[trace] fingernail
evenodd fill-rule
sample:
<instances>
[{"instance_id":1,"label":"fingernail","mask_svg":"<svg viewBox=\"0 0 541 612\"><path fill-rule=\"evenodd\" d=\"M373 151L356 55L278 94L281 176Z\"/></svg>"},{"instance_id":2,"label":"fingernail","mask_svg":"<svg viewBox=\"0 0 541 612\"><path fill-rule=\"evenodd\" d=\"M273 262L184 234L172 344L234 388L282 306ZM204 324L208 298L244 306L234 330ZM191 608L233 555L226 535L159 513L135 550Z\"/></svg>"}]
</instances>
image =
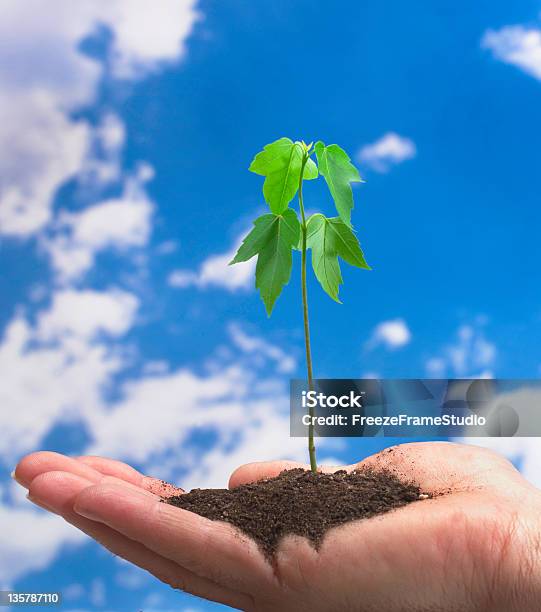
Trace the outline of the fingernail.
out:
<instances>
[{"instance_id":1,"label":"fingernail","mask_svg":"<svg viewBox=\"0 0 541 612\"><path fill-rule=\"evenodd\" d=\"M26 499L36 506L41 507L41 508L50 512L56 513L56 511L42 502L37 500L28 493L26 496Z\"/></svg>"},{"instance_id":2,"label":"fingernail","mask_svg":"<svg viewBox=\"0 0 541 612\"><path fill-rule=\"evenodd\" d=\"M23 484L17 479L16 472L14 469L10 474L10 477L16 482L21 485Z\"/></svg>"},{"instance_id":3,"label":"fingernail","mask_svg":"<svg viewBox=\"0 0 541 612\"><path fill-rule=\"evenodd\" d=\"M89 511L89 510L85 508L80 508L76 503L73 507L74 512L79 515L90 520L96 521L100 522L100 517L98 513L93 511Z\"/></svg>"}]
</instances>

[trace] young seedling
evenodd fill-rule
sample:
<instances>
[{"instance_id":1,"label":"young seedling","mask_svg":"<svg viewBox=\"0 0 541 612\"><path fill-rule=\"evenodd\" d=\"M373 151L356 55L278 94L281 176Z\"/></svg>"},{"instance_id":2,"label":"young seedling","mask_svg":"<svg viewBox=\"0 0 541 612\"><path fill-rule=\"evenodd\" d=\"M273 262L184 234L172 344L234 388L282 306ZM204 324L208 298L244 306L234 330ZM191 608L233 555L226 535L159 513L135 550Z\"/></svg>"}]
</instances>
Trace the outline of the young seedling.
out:
<instances>
[{"instance_id":1,"label":"young seedling","mask_svg":"<svg viewBox=\"0 0 541 612\"><path fill-rule=\"evenodd\" d=\"M251 231L245 238L230 265L247 261L257 255L255 286L259 291L269 317L279 295L291 276L293 250L301 250L301 282L308 388L313 389L313 374L309 322L306 271L307 250L312 249L312 264L315 275L325 292L339 304L339 286L343 283L338 257L358 268L369 269L351 223L351 212L354 206L351 182L362 182L358 172L343 149L336 144L326 145L322 142L307 144L284 137L267 145L256 155L249 168L252 172L264 176L263 195L271 212L257 218ZM339 216L329 218L320 213L313 214L307 219L303 199L303 181L316 179L323 174ZM315 474L317 466L314 438L314 427L310 424L308 432L308 445L311 469ZM298 192L299 216L288 206ZM317 164L311 157L315 153ZM313 407L309 415L313 417Z\"/></svg>"}]
</instances>

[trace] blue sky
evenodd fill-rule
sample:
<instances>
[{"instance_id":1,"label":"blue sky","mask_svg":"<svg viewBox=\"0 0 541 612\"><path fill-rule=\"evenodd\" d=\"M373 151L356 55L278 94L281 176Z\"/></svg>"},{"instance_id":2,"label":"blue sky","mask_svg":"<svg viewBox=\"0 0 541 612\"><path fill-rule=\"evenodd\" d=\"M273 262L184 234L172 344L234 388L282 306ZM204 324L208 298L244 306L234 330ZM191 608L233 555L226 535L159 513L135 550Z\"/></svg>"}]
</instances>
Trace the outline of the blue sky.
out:
<instances>
[{"instance_id":1,"label":"blue sky","mask_svg":"<svg viewBox=\"0 0 541 612\"><path fill-rule=\"evenodd\" d=\"M541 303L538 296L539 226L538 188L541 76L541 8L538 2L340 2L270 2L169 0L158 5L97 0L79 4L59 0L44 13L38 0L34 11L14 0L0 7L0 33L7 49L0 61L0 108L6 118L0 129L0 368L3 377L0 449L0 518L8 533L29 529L30 543L6 536L0 583L26 590L59 589L67 592L65 610L212 609L217 607L174 592L104 552L55 519L29 507L8 476L19 456L42 447L72 453L97 452L123 459L152 474L190 486L221 486L232 467L244 461L277 457L305 458L304 441L288 438L287 382L304 373L298 259L290 281L269 320L253 287L252 266L233 270L225 265L254 216L264 210L260 178L246 169L260 147L279 137L340 143L349 153L367 182L356 187L353 220L372 272L344 268L343 306L331 301L312 278L309 285L315 373L320 377L355 377L368 374L393 377L452 376L538 377L540 370ZM330 461L353 461L393 441L348 440L322 442L319 456ZM533 440L530 447L500 440L498 447L522 464L527 476L536 481L541 459ZM306 206L330 213L333 205L322 181L305 185Z\"/></svg>"}]
</instances>

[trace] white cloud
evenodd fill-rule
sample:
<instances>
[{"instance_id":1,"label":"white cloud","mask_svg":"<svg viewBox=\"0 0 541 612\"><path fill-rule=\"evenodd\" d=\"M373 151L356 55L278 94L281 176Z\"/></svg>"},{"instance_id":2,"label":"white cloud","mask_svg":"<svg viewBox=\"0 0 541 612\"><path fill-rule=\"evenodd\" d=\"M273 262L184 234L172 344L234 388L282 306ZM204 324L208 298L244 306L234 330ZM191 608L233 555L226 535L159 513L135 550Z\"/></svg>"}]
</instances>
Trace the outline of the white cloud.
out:
<instances>
[{"instance_id":1,"label":"white cloud","mask_svg":"<svg viewBox=\"0 0 541 612\"><path fill-rule=\"evenodd\" d=\"M357 156L359 162L367 165L379 172L385 173L393 166L415 157L417 152L415 143L409 139L392 132L388 132L378 140L361 148Z\"/></svg>"},{"instance_id":2,"label":"white cloud","mask_svg":"<svg viewBox=\"0 0 541 612\"><path fill-rule=\"evenodd\" d=\"M284 357L287 351L233 328L235 350L216 353L215 367L207 367L198 372L187 367L167 368L163 362L158 369L141 367L141 377L129 379L118 387L118 398L111 402L104 393L118 374L133 363L133 356L117 351L107 341L107 335L118 338L133 326L137 301L133 296L119 291L101 292L65 290L56 294L50 307L38 314L33 325L20 314L12 320L0 345L0 368L5 382L0 389L0 431L0 459L11 468L22 454L40 447L41 440L57 425L68 420L83 426L92 442L83 451L107 455L133 462L160 477L177 479L181 475L184 486L224 486L230 472L240 463L252 460L279 458L306 459L305 439L289 437L288 388L282 373L294 364ZM215 437L210 445L193 447L190 441L197 432L211 432ZM322 449L327 443L323 439L319 445Z\"/></svg>"},{"instance_id":3,"label":"white cloud","mask_svg":"<svg viewBox=\"0 0 541 612\"><path fill-rule=\"evenodd\" d=\"M481 44L483 48L491 50L495 58L501 61L515 66L537 79L541 81L541 30L537 28L527 28L520 26L507 26L497 31L491 30L487 31L484 35Z\"/></svg>"},{"instance_id":4,"label":"white cloud","mask_svg":"<svg viewBox=\"0 0 541 612\"><path fill-rule=\"evenodd\" d=\"M100 143L107 152L117 152L123 145L125 141L125 129L124 125L118 116L113 113L109 113L104 116L101 123L97 129L97 135Z\"/></svg>"},{"instance_id":5,"label":"white cloud","mask_svg":"<svg viewBox=\"0 0 541 612\"><path fill-rule=\"evenodd\" d=\"M371 338L368 343L368 349L382 344L390 350L400 348L408 344L411 340L411 333L407 324L403 319L398 318L393 320L384 321L378 324L374 330Z\"/></svg>"},{"instance_id":6,"label":"white cloud","mask_svg":"<svg viewBox=\"0 0 541 612\"><path fill-rule=\"evenodd\" d=\"M54 426L67 421L84 424L89 415L104 410L103 389L126 362L103 342L106 335L117 338L127 331L133 323L137 306L136 298L125 292L114 290L107 292L69 290L54 294L50 308L38 314L35 326L18 313L7 326L0 344L0 367L3 383L0 387L0 431L0 459L10 470L23 453L35 450ZM54 516L22 506L16 495L11 495L11 504L0 502L0 521L4 530L0 560L0 579L6 587L25 573L47 567L66 543L82 543L87 541L84 535Z\"/></svg>"},{"instance_id":7,"label":"white cloud","mask_svg":"<svg viewBox=\"0 0 541 612\"><path fill-rule=\"evenodd\" d=\"M122 569L115 574L114 578L115 584L122 588L133 590L137 590L148 586L151 581L149 574L147 572L136 566L129 564L122 563Z\"/></svg>"},{"instance_id":8,"label":"white cloud","mask_svg":"<svg viewBox=\"0 0 541 612\"><path fill-rule=\"evenodd\" d=\"M75 290L70 289L57 292L54 296L50 309L38 316L37 337L41 340L56 340L74 336L80 338L91 339L100 333L105 333L115 337L122 335L132 327L138 306L138 299L131 294L124 291L114 290L107 292L101 292L90 290Z\"/></svg>"},{"instance_id":9,"label":"white cloud","mask_svg":"<svg viewBox=\"0 0 541 612\"><path fill-rule=\"evenodd\" d=\"M170 365L168 361L164 360L147 361L143 367L143 373L146 375L164 374L170 371Z\"/></svg>"},{"instance_id":10,"label":"white cloud","mask_svg":"<svg viewBox=\"0 0 541 612\"><path fill-rule=\"evenodd\" d=\"M117 338L127 331L134 321L137 301L134 296L117 290L101 293L89 290L77 292L70 290L54 294L50 308L38 314L35 326L19 314L7 325L0 347L0 368L4 382L0 388L0 403L3 408L0 412L0 459L10 465L25 452L38 448L41 440L54 425L69 419L84 423L86 415L103 410L102 389L123 366L123 360L114 349L104 343L107 336Z\"/></svg>"},{"instance_id":11,"label":"white cloud","mask_svg":"<svg viewBox=\"0 0 541 612\"><path fill-rule=\"evenodd\" d=\"M84 534L65 522L59 517L31 508L29 504L24 508L7 506L0 503L0 523L2 527L2 555L0 555L0 588L9 588L17 578L30 571L38 571L47 567L66 544L82 544L86 539Z\"/></svg>"},{"instance_id":12,"label":"white cloud","mask_svg":"<svg viewBox=\"0 0 541 612\"><path fill-rule=\"evenodd\" d=\"M377 379L381 378L381 374L375 371L366 371L365 373L364 371L361 377L361 378L368 379Z\"/></svg>"},{"instance_id":13,"label":"white cloud","mask_svg":"<svg viewBox=\"0 0 541 612\"><path fill-rule=\"evenodd\" d=\"M94 609L103 607L106 605L107 597L105 583L103 579L99 578L94 578L91 583L90 587L89 598L92 605Z\"/></svg>"},{"instance_id":14,"label":"white cloud","mask_svg":"<svg viewBox=\"0 0 541 612\"><path fill-rule=\"evenodd\" d=\"M96 17L97 22L103 21L114 33L113 61L115 74L120 77L127 78L137 77L161 66L165 62L176 61L184 55L186 40L199 16L195 9L196 4L195 0L162 0L158 3L149 4L148 0L132 0L128 3L122 1L100 0L102 1L90 3L99 5Z\"/></svg>"},{"instance_id":15,"label":"white cloud","mask_svg":"<svg viewBox=\"0 0 541 612\"><path fill-rule=\"evenodd\" d=\"M2 119L0 126L0 174L2 178L0 189L0 234L23 237L40 229L50 220L52 199L59 186L77 173L81 168L89 143L89 126L85 122L69 119L63 111L59 110L57 103L47 92L38 91L22 94L0 95L0 115Z\"/></svg>"},{"instance_id":16,"label":"white cloud","mask_svg":"<svg viewBox=\"0 0 541 612\"><path fill-rule=\"evenodd\" d=\"M261 338L247 334L238 324L230 324L229 331L234 344L244 352L252 355L254 359L263 359L267 358L273 360L276 364L278 372L289 373L294 371L296 367L296 360L279 347L269 343Z\"/></svg>"},{"instance_id":17,"label":"white cloud","mask_svg":"<svg viewBox=\"0 0 541 612\"><path fill-rule=\"evenodd\" d=\"M161 255L169 255L173 253L177 250L178 246L177 242L173 240L167 240L159 244L156 248L156 254Z\"/></svg>"},{"instance_id":18,"label":"white cloud","mask_svg":"<svg viewBox=\"0 0 541 612\"><path fill-rule=\"evenodd\" d=\"M53 201L59 187L75 176L89 171L98 172L100 180L110 180L115 174L115 147L119 148L120 130L110 122L97 127L97 137L88 122L73 118L72 112L94 103L97 88L106 66L84 55L81 49L81 41L96 33L98 26L104 26L113 34L109 60L114 75L124 78L139 78L168 62L177 60L184 55L184 44L197 18L193 0L162 0L158 3L136 0L126 3L121 0L57 0L52 3L45 0L6 0L0 4L0 40L7 51L0 60L0 171L3 180L0 189L0 234L24 238L40 230L50 221ZM105 161L101 165L86 159L96 138L105 146Z\"/></svg>"},{"instance_id":19,"label":"white cloud","mask_svg":"<svg viewBox=\"0 0 541 612\"><path fill-rule=\"evenodd\" d=\"M447 368L447 362L445 358L439 357L432 357L426 360L425 367L428 376L432 378L444 378Z\"/></svg>"},{"instance_id":20,"label":"white cloud","mask_svg":"<svg viewBox=\"0 0 541 612\"><path fill-rule=\"evenodd\" d=\"M64 281L71 281L78 278L93 266L96 253L108 249L123 251L130 248L145 246L149 240L154 206L144 190L144 184L152 175L152 169L145 164L140 166L136 176L128 179L121 197L100 202L83 210L79 213L65 213L60 216L54 238L43 241L52 261L53 268L57 271L59 280Z\"/></svg>"},{"instance_id":21,"label":"white cloud","mask_svg":"<svg viewBox=\"0 0 541 612\"><path fill-rule=\"evenodd\" d=\"M86 592L84 586L80 583L72 583L62 588L62 597L64 601L72 601L80 598L84 596Z\"/></svg>"},{"instance_id":22,"label":"white cloud","mask_svg":"<svg viewBox=\"0 0 541 612\"><path fill-rule=\"evenodd\" d=\"M492 378L492 368L496 359L497 351L495 344L487 340L484 335L482 323L476 322L471 325L462 325L457 329L455 341L449 344L443 348L440 355L433 356L426 361L425 368L429 376L435 378L442 378L448 376L484 378Z\"/></svg>"},{"instance_id":23,"label":"white cloud","mask_svg":"<svg viewBox=\"0 0 541 612\"><path fill-rule=\"evenodd\" d=\"M284 388L281 394L253 403L245 402L242 406L243 419L231 433L230 437L225 437L222 443L210 448L193 466L185 480L187 488L198 487L221 487L226 486L230 475L238 466L253 461L277 459L288 459L307 462L307 441L303 438L290 438L289 433L288 391ZM328 441L319 437L317 444L318 450L322 452ZM230 444L236 437L238 441L235 445Z\"/></svg>"},{"instance_id":24,"label":"white cloud","mask_svg":"<svg viewBox=\"0 0 541 612\"><path fill-rule=\"evenodd\" d=\"M38 315L34 326L19 315L10 323L0 347L0 366L5 382L0 390L0 401L3 407L0 417L0 456L8 465L25 452L39 448L40 442L54 426L68 419L79 421L93 441L87 451L122 458L159 471L163 478L188 470L185 485L225 484L228 473L240 462L276 457L305 458L305 439L289 438L288 399L287 381L282 373L294 366L284 350L245 333L237 326L232 327L234 346L242 349L218 358L219 364L205 373L197 373L186 367L168 370L161 364L156 374L151 367L139 378L129 380L119 388L119 399L110 404L103 395L115 375L132 362L106 345L104 333L116 338L127 332L133 323L137 303L134 297L118 291L99 292L66 290L58 293L49 308ZM213 431L218 435L216 443L197 450L191 461L189 447L177 452L196 431ZM159 419L155 409L159 405Z\"/></svg>"},{"instance_id":25,"label":"white cloud","mask_svg":"<svg viewBox=\"0 0 541 612\"><path fill-rule=\"evenodd\" d=\"M124 397L107 412L91 418L91 427L95 439L91 453L125 457L143 464L148 461L154 453L177 447L186 441L193 428L210 426L221 431L240 422L243 416L241 404L238 400L246 391L243 370L231 368L210 376L201 377L186 369L181 369L167 375L151 376L132 381L125 387ZM148 408L159 403L159 418L156 418L156 411Z\"/></svg>"},{"instance_id":26,"label":"white cloud","mask_svg":"<svg viewBox=\"0 0 541 612\"><path fill-rule=\"evenodd\" d=\"M275 458L306 460L306 439L289 437L289 422L287 381L277 378L272 373L258 377L248 363L241 365L232 363L211 374L202 376L184 368L165 376L149 377L127 384L123 398L108 410L89 419L95 442L88 450L92 453L108 455L145 465L147 470L159 477L179 481L185 488L226 486L229 475L239 465L245 462ZM212 432L217 438L205 447L188 445L194 432ZM159 419L155 410L148 407L159 405ZM319 448L325 447L325 439L319 442Z\"/></svg>"},{"instance_id":27,"label":"white cloud","mask_svg":"<svg viewBox=\"0 0 541 612\"><path fill-rule=\"evenodd\" d=\"M196 20L195 0L133 0L128 3L118 0L27 0L5 0L0 3L0 38L5 51L0 59L0 234L18 239L39 235L39 244L47 249L61 280L76 280L92 266L95 255L102 250L144 247L149 238L154 207L142 186L150 177L148 167L141 166L137 175L127 180L121 157L127 134L120 118L111 111L90 114L97 119L82 119L80 112L94 105L102 78L138 79L184 57L186 40ZM54 427L67 422L81 425L92 436L110 408L106 394L118 374L130 365L132 356L120 339L134 325L139 301L134 295L117 289L104 291L63 289L50 294L50 306L30 317L20 306L0 337L0 405L0 462L11 470L21 455L37 449ZM0 521L3 528L0 580L8 586L27 572L47 568L65 544L87 542L85 536L56 517L20 504L15 496L1 498ZM81 203L94 205L71 214L53 209L59 188L76 178ZM82 43L102 27L108 30L110 45L104 62L84 55ZM121 198L103 201L102 188L126 184ZM106 600L103 584L97 581L89 593L98 606ZM47 292L34 291L35 300L45 299Z\"/></svg>"},{"instance_id":28,"label":"white cloud","mask_svg":"<svg viewBox=\"0 0 541 612\"><path fill-rule=\"evenodd\" d=\"M228 252L211 256L202 263L198 271L183 270L181 269L172 271L168 278L169 285L176 288L186 288L193 286L200 288L219 287L231 291L251 288L254 284L254 272L257 258L253 258L249 261L230 266L229 262L234 258L243 238L239 238Z\"/></svg>"},{"instance_id":29,"label":"white cloud","mask_svg":"<svg viewBox=\"0 0 541 612\"><path fill-rule=\"evenodd\" d=\"M89 415L88 426L95 440L88 452L119 457L145 465L149 471L163 478L175 478L175 474L182 474L182 485L189 488L193 486L224 486L231 471L241 463L262 459L281 458L306 459L305 439L289 437L289 409L288 380L283 378L283 373L292 369L296 363L284 350L246 332L234 323L229 329L234 348L230 351L216 351L212 364L201 374L185 367L168 372L160 371L129 382L124 386L122 398L105 411ZM197 431L215 432L217 438L213 443L193 450L189 445L190 437ZM149 410L150 405L159 405L159 419L155 410Z\"/></svg>"},{"instance_id":30,"label":"white cloud","mask_svg":"<svg viewBox=\"0 0 541 612\"><path fill-rule=\"evenodd\" d=\"M0 6L0 35L8 52L0 63L0 79L4 95L23 94L30 92L45 92L58 103L58 109L72 108L86 103L94 97L96 85L102 71L100 65L80 51L80 42L94 31L96 26L96 14L100 9L97 2L92 10L89 0L83 0L75 4L67 0L58 0L52 4L44 0L32 0L22 3L17 0L4 0Z\"/></svg>"},{"instance_id":31,"label":"white cloud","mask_svg":"<svg viewBox=\"0 0 541 612\"><path fill-rule=\"evenodd\" d=\"M198 285L198 276L196 273L186 270L179 269L171 272L168 277L168 283L171 287L184 289L189 287Z\"/></svg>"},{"instance_id":32,"label":"white cloud","mask_svg":"<svg viewBox=\"0 0 541 612\"><path fill-rule=\"evenodd\" d=\"M103 115L100 122L92 132L91 151L85 160L79 179L83 184L94 189L119 180L121 176L121 153L125 143L126 133L124 124L116 114L109 112Z\"/></svg>"},{"instance_id":33,"label":"white cloud","mask_svg":"<svg viewBox=\"0 0 541 612\"><path fill-rule=\"evenodd\" d=\"M184 56L186 40L199 16L195 9L196 0L162 0L158 3L151 3L147 0L132 0L127 4L121 0L79 0L76 4L69 0L56 0L53 4L43 0L32 0L22 3L17 0L4 0L0 8L0 29L2 38L10 52L0 70L0 79L10 87L52 88L70 104L87 103L94 95L97 82L103 68L81 52L80 42L95 33L100 25L106 28L112 33L111 57L114 74L124 77L138 78L151 71L161 68L164 63L178 60Z\"/></svg>"},{"instance_id":34,"label":"white cloud","mask_svg":"<svg viewBox=\"0 0 541 612\"><path fill-rule=\"evenodd\" d=\"M184 486L224 485L232 468L245 461L281 457L304 459L306 440L289 438L288 389L282 374L295 366L287 351L237 329L233 349L215 360L216 368L175 367L163 360L146 363L128 350L121 338L135 326L139 298L118 288L105 291L55 287L48 307L30 316L19 308L0 338L0 369L4 381L0 388L0 461L10 469L22 454L37 449L56 426L67 422L80 425L92 441L86 449L141 463L141 467L175 478L184 473ZM75 176L86 191L125 179L121 156L126 137L124 125L116 115L107 112L94 126L74 113L93 104L101 77L111 66L113 78L139 78L165 63L182 59L185 41L197 17L192 0L134 0L128 4L119 0L56 0L7 1L0 4L0 36L10 55L0 62L0 109L8 110L0 127L0 173L6 178L0 189L0 233L21 238L41 232L40 242L47 250L61 281L76 281L93 265L96 254L106 249L137 248L147 246L154 208L142 186L148 174L128 180L122 197L97 202L79 212L53 214L53 202L60 186ZM28 571L47 567L66 542L81 543L87 539L60 520L11 501L0 504L0 522L9 529L0 563L1 579L12 582ZM228 268L233 252L210 257L193 276L198 287L219 286L234 290L252 285L254 262ZM104 65L83 55L80 43L101 24L110 30L113 45ZM217 438L204 447L189 445L193 435L210 433ZM139 377L116 379L139 359ZM92 592L98 605L104 601L103 583L96 582ZM108 393L114 384L115 399ZM162 252L171 252L171 243Z\"/></svg>"}]
</instances>

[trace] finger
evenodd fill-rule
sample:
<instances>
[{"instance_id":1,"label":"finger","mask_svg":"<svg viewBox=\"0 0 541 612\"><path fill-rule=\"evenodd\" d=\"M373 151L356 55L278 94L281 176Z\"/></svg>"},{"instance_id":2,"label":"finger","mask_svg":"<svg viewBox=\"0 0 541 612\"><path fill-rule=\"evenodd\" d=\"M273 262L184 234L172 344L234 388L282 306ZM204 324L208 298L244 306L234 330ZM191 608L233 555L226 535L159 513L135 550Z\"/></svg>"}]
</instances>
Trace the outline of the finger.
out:
<instances>
[{"instance_id":1,"label":"finger","mask_svg":"<svg viewBox=\"0 0 541 612\"><path fill-rule=\"evenodd\" d=\"M151 491L131 483L123 480L114 476L102 476L101 481L100 479L99 484L108 484L120 486L124 487L133 491L144 495L156 501L158 501L162 498Z\"/></svg>"},{"instance_id":2,"label":"finger","mask_svg":"<svg viewBox=\"0 0 541 612\"><path fill-rule=\"evenodd\" d=\"M211 521L194 513L159 502L124 487L108 485L95 485L81 491L74 504L74 511L87 518L104 524L147 547L157 553L200 575L236 590L251 591L275 579L272 570L255 543L226 523Z\"/></svg>"},{"instance_id":3,"label":"finger","mask_svg":"<svg viewBox=\"0 0 541 612\"><path fill-rule=\"evenodd\" d=\"M408 443L390 447L355 464L337 467L321 466L317 469L322 472L331 472L341 469L351 471L360 467L370 467L376 469L387 469L402 480L413 481L420 486L423 491L437 493L444 491L453 491L466 490L477 487L501 486L503 479L520 479L520 475L513 465L504 458L490 450L475 446L446 442L422 442L420 443ZM273 461L252 463L241 466L231 474L229 485L231 489L242 484L277 476L282 470L297 468L309 469L309 465L291 461Z\"/></svg>"},{"instance_id":4,"label":"finger","mask_svg":"<svg viewBox=\"0 0 541 612\"><path fill-rule=\"evenodd\" d=\"M184 489L175 486L162 480L144 475L127 464L116 460L95 456L79 456L77 461L89 466L103 474L112 476L124 480L163 497L167 497L177 495L184 493Z\"/></svg>"},{"instance_id":5,"label":"finger","mask_svg":"<svg viewBox=\"0 0 541 612\"><path fill-rule=\"evenodd\" d=\"M233 488L240 485L278 476L283 471L299 468L309 471L310 465L293 461L282 460L280 461L268 461L248 463L237 468L232 474L229 480L229 488ZM355 468L355 464L346 466L318 466L318 472L331 473L340 469L344 469L350 471Z\"/></svg>"},{"instance_id":6,"label":"finger","mask_svg":"<svg viewBox=\"0 0 541 612\"><path fill-rule=\"evenodd\" d=\"M58 453L46 451L40 451L25 456L18 464L14 472L14 479L25 488L29 487L34 478L45 472L52 471L58 471L69 472L93 483L99 482L103 475L91 467L72 458Z\"/></svg>"},{"instance_id":7,"label":"finger","mask_svg":"<svg viewBox=\"0 0 541 612\"><path fill-rule=\"evenodd\" d=\"M76 457L76 460L84 464L89 466L105 475L114 476L128 482L140 486L144 477L143 474L131 466L123 462L98 456L85 455Z\"/></svg>"},{"instance_id":8,"label":"finger","mask_svg":"<svg viewBox=\"0 0 541 612\"><path fill-rule=\"evenodd\" d=\"M44 451L40 451L27 456L22 459L16 468L14 476L19 483L27 489L36 477L44 473L56 471L70 473L85 479L93 484L103 481L122 483L135 487L136 485L130 482L126 482L113 476L107 476L91 467L72 458L58 453ZM145 489L151 491L153 487L145 481ZM156 485L155 489L160 489Z\"/></svg>"},{"instance_id":9,"label":"finger","mask_svg":"<svg viewBox=\"0 0 541 612\"><path fill-rule=\"evenodd\" d=\"M309 469L309 466L299 462L289 461L262 461L260 462L254 462L243 465L237 468L231 475L229 481L229 488L234 488L240 485L272 477L279 475L282 471L297 468Z\"/></svg>"},{"instance_id":10,"label":"finger","mask_svg":"<svg viewBox=\"0 0 541 612\"><path fill-rule=\"evenodd\" d=\"M506 459L491 451L480 447L449 442L422 442L403 444L391 447L369 457L357 464L360 467L370 467L376 469L387 469L401 479L415 481L424 492L438 493L443 491L456 492L494 485L501 485L502 479L520 478L518 471Z\"/></svg>"},{"instance_id":11,"label":"finger","mask_svg":"<svg viewBox=\"0 0 541 612\"><path fill-rule=\"evenodd\" d=\"M205 578L199 576L168 559L164 558L137 542L130 540L121 534L100 523L96 523L73 512L73 503L79 493L93 483L72 473L54 472L44 473L36 477L31 484L29 494L31 501L60 515L67 521L97 541L113 553L146 570L162 581L186 592L231 606L243 609L253 609L253 601L250 596L221 586ZM136 485L131 485L134 491Z\"/></svg>"},{"instance_id":12,"label":"finger","mask_svg":"<svg viewBox=\"0 0 541 612\"><path fill-rule=\"evenodd\" d=\"M71 514L78 516L73 510L73 504L77 495L84 489L94 485L95 483L70 472L58 471L47 471L35 477L29 487L28 496L29 500L57 514L64 516ZM154 500L159 500L158 496L111 476L102 476L100 482L110 485L116 486L120 485L140 495L144 495Z\"/></svg>"}]
</instances>

